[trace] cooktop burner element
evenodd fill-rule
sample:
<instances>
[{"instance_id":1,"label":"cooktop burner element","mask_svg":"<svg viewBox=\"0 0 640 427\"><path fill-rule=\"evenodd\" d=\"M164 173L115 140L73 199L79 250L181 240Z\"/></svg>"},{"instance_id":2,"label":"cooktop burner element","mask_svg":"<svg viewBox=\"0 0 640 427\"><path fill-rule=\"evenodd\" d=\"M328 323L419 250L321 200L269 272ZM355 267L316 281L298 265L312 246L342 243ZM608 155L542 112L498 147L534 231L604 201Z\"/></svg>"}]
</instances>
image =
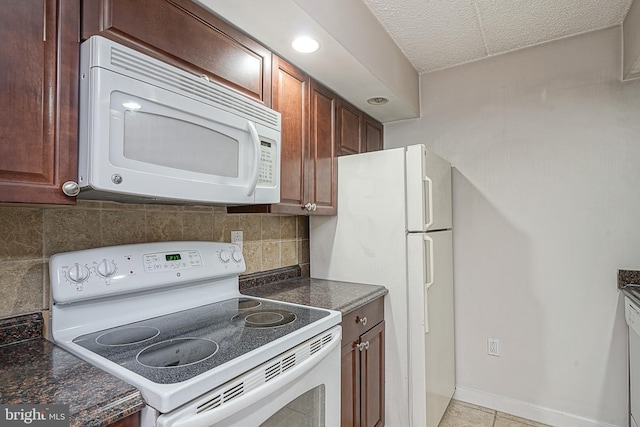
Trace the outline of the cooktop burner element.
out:
<instances>
[{"instance_id":1,"label":"cooktop burner element","mask_svg":"<svg viewBox=\"0 0 640 427\"><path fill-rule=\"evenodd\" d=\"M244 325L249 328L271 328L286 325L296 320L296 315L290 311L282 310L259 310L235 315L232 319L232 321L244 321Z\"/></svg>"},{"instance_id":2,"label":"cooktop burner element","mask_svg":"<svg viewBox=\"0 0 640 427\"><path fill-rule=\"evenodd\" d=\"M179 366L186 366L203 361L211 357L217 353L219 346L215 341L205 339L191 338L178 338L157 343L150 346L141 351L136 357L139 363L145 366L153 368L171 368Z\"/></svg>"},{"instance_id":3,"label":"cooktop burner element","mask_svg":"<svg viewBox=\"0 0 640 427\"><path fill-rule=\"evenodd\" d=\"M156 383L169 384L184 381L285 336L329 315L327 311L301 306L294 306L273 301L242 297L236 297L198 307L144 320L127 325L83 335L73 339L74 343L114 362ZM243 309L239 307L257 307ZM175 369L158 369L170 367Z\"/></svg>"},{"instance_id":4,"label":"cooktop burner element","mask_svg":"<svg viewBox=\"0 0 640 427\"><path fill-rule=\"evenodd\" d=\"M131 327L108 332L97 337L95 341L99 344L107 346L122 346L147 341L157 336L160 332L157 328L142 326L138 326L136 327Z\"/></svg>"}]
</instances>

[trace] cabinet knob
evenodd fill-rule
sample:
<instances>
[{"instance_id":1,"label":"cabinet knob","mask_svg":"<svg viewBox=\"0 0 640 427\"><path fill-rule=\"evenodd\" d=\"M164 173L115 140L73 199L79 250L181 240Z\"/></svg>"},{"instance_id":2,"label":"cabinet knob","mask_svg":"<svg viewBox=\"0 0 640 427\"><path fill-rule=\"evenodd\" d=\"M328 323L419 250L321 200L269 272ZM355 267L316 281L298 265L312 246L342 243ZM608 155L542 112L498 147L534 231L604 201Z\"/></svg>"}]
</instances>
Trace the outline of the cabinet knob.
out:
<instances>
[{"instance_id":1,"label":"cabinet knob","mask_svg":"<svg viewBox=\"0 0 640 427\"><path fill-rule=\"evenodd\" d=\"M316 211L317 207L318 206L314 203L312 204L311 205L311 209L312 211Z\"/></svg>"},{"instance_id":2,"label":"cabinet knob","mask_svg":"<svg viewBox=\"0 0 640 427\"><path fill-rule=\"evenodd\" d=\"M72 181L68 181L62 184L62 190L65 195L73 197L78 195L80 191L79 185L76 182Z\"/></svg>"},{"instance_id":3,"label":"cabinet knob","mask_svg":"<svg viewBox=\"0 0 640 427\"><path fill-rule=\"evenodd\" d=\"M305 204L304 208L309 211L313 210L312 209L312 206L314 206L310 203L306 203L308 204Z\"/></svg>"},{"instance_id":4,"label":"cabinet knob","mask_svg":"<svg viewBox=\"0 0 640 427\"><path fill-rule=\"evenodd\" d=\"M368 320L366 316L362 317L358 317L360 316L356 317L356 323L359 323L363 325L364 327L367 324Z\"/></svg>"}]
</instances>

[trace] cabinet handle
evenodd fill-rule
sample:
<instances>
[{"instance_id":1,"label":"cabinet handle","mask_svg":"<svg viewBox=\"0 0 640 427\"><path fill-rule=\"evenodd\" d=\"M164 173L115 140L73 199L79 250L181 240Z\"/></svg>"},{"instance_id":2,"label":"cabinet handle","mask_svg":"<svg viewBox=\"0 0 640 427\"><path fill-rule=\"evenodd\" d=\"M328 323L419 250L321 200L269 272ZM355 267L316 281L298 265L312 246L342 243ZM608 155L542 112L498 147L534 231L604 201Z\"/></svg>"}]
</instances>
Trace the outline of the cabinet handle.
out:
<instances>
[{"instance_id":1,"label":"cabinet handle","mask_svg":"<svg viewBox=\"0 0 640 427\"><path fill-rule=\"evenodd\" d=\"M369 341L365 341L367 342L363 342L356 344L356 348L361 352L365 350L368 350L370 345Z\"/></svg>"},{"instance_id":2,"label":"cabinet handle","mask_svg":"<svg viewBox=\"0 0 640 427\"><path fill-rule=\"evenodd\" d=\"M46 42L47 40L47 33L46 35L47 29L47 3L45 0L43 3L43 42Z\"/></svg>"},{"instance_id":3,"label":"cabinet handle","mask_svg":"<svg viewBox=\"0 0 640 427\"><path fill-rule=\"evenodd\" d=\"M366 316L362 317L358 317L360 316L356 317L356 323L359 323L363 325L364 327L367 324L368 320Z\"/></svg>"}]
</instances>

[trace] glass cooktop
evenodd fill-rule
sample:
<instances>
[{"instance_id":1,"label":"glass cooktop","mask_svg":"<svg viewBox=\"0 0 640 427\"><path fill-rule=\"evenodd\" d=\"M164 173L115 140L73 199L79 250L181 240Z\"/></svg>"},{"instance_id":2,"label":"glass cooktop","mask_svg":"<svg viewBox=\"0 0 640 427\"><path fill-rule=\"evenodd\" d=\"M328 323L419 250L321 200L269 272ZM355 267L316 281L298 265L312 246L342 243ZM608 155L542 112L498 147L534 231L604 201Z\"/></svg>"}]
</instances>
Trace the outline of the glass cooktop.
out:
<instances>
[{"instance_id":1,"label":"glass cooktop","mask_svg":"<svg viewBox=\"0 0 640 427\"><path fill-rule=\"evenodd\" d=\"M245 297L239 297L125 325L77 337L73 342L156 383L169 384L187 380L270 343L329 315L325 310Z\"/></svg>"}]
</instances>

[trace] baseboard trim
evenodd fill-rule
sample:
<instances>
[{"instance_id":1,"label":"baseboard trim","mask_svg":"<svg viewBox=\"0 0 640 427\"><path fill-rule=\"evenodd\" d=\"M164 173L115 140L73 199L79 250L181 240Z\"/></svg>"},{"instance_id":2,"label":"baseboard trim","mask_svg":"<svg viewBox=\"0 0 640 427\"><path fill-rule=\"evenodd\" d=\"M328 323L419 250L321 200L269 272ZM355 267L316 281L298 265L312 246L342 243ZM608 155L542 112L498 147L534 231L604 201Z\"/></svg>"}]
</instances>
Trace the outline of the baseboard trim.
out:
<instances>
[{"instance_id":1,"label":"baseboard trim","mask_svg":"<svg viewBox=\"0 0 640 427\"><path fill-rule=\"evenodd\" d=\"M457 386L453 398L462 401L485 407L509 414L541 423L559 427L622 427L611 424L604 423L574 415L501 396L492 394L486 392L463 387Z\"/></svg>"}]
</instances>

